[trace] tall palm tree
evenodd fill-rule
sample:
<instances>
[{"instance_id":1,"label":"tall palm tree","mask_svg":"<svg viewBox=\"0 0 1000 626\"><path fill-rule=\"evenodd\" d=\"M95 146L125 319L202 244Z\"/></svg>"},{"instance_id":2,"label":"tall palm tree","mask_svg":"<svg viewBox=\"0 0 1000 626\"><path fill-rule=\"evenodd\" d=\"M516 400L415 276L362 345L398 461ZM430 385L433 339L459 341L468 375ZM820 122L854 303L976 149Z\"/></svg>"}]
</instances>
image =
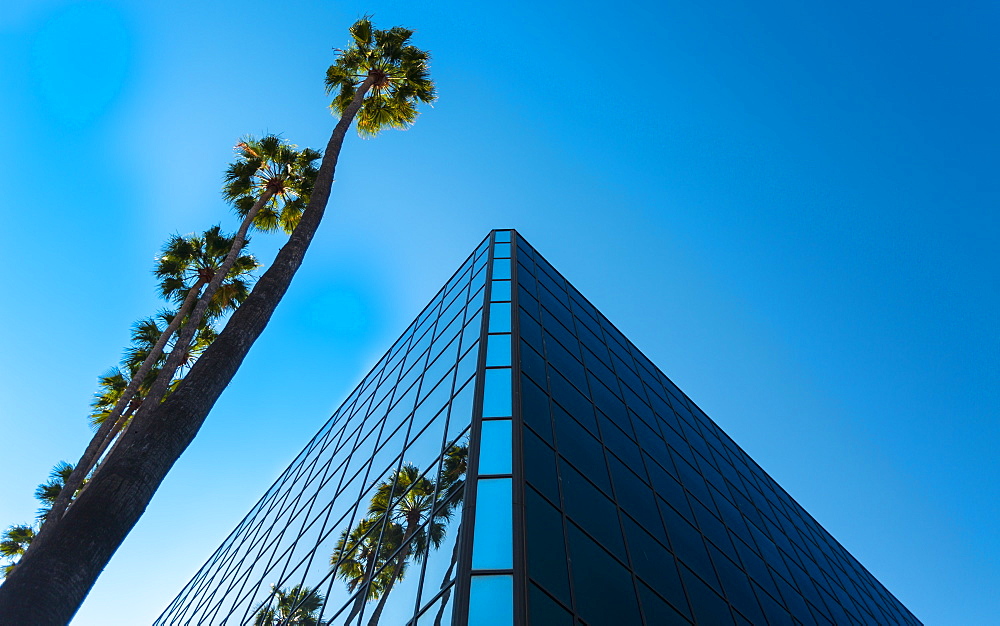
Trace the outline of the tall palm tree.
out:
<instances>
[{"instance_id":1,"label":"tall palm tree","mask_svg":"<svg viewBox=\"0 0 1000 626\"><path fill-rule=\"evenodd\" d=\"M286 589L282 588L276 589L272 586L272 595L263 602L256 612L254 618L253 626L322 626L317 614L323 603L323 596L317 590L299 585Z\"/></svg>"},{"instance_id":2,"label":"tall palm tree","mask_svg":"<svg viewBox=\"0 0 1000 626\"><path fill-rule=\"evenodd\" d=\"M389 558L401 544L403 533L402 527L393 522L386 523L385 517L365 517L352 529L346 530L341 534L331 557L331 564L336 570L336 576L344 580L349 592L359 592L345 621L345 626L349 626L366 603L379 597L385 589L391 572L385 566Z\"/></svg>"},{"instance_id":3,"label":"tall palm tree","mask_svg":"<svg viewBox=\"0 0 1000 626\"><path fill-rule=\"evenodd\" d=\"M189 349L176 354L174 369L166 376L162 362L165 349L183 323L188 319L204 287L229 256L236 240L222 234L219 225L206 230L202 237L173 235L162 248L154 273L160 280L161 296L180 305L177 312L167 319L166 327L161 329L152 321L142 321L133 332L133 351L126 356L131 374L125 387L117 396L114 404L100 420L98 429L66 483L67 487L54 502L40 532L45 533L63 513L102 454L162 376L166 377L162 396L173 380L174 372L191 357ZM237 306L249 295L250 273L260 265L251 255L239 254L226 273L227 281L207 307L211 318ZM192 335L200 330L204 339L211 331L198 321L188 320ZM182 339L175 341L175 345L191 345L191 336L186 344L181 344ZM139 396L140 386L146 386L145 393Z\"/></svg>"},{"instance_id":4,"label":"tall palm tree","mask_svg":"<svg viewBox=\"0 0 1000 626\"><path fill-rule=\"evenodd\" d=\"M431 548L439 548L445 536L446 521L450 518L451 510L445 507L438 507L438 488L435 482L421 475L418 467L412 464L405 464L377 486L369 507L369 514L377 518L386 517L404 529L401 546L390 564L386 568L390 573L379 602L369 620L369 626L377 625L389 595L395 583L404 577L406 568L411 558L419 558Z\"/></svg>"},{"instance_id":5,"label":"tall palm tree","mask_svg":"<svg viewBox=\"0 0 1000 626\"><path fill-rule=\"evenodd\" d=\"M0 588L0 613L15 623L62 625L68 622L106 564L141 515L168 471L193 439L207 415L261 333L290 284L322 220L344 139L366 100L376 97L386 101L369 109L360 133L370 135L382 128L397 127L414 118L416 102L433 102L435 95L428 68L429 55L408 43L413 32L399 27L384 31L374 29L366 17L351 26L352 42L327 74L327 88L336 94L332 108L340 117L327 144L311 195L299 223L266 272L260 278L247 300L235 311L216 340L196 362L176 390L161 405L154 406L125 432L118 453L106 461L105 469L62 517L48 535L34 542L13 573ZM393 115L373 115L388 105L399 111ZM377 82L380 86L378 93L371 90Z\"/></svg>"}]
</instances>

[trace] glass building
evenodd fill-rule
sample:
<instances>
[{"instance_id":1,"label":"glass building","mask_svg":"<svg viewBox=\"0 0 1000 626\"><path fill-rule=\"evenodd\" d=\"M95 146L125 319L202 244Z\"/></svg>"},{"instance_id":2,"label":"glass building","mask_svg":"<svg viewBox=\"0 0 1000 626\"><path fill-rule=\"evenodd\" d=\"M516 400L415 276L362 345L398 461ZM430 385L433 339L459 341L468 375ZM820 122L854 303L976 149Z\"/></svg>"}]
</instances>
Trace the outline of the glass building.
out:
<instances>
[{"instance_id":1,"label":"glass building","mask_svg":"<svg viewBox=\"0 0 1000 626\"><path fill-rule=\"evenodd\" d=\"M157 620L157 624L494 626L767 625L862 625L919 624L918 620L514 230L495 230L481 243Z\"/></svg>"}]
</instances>

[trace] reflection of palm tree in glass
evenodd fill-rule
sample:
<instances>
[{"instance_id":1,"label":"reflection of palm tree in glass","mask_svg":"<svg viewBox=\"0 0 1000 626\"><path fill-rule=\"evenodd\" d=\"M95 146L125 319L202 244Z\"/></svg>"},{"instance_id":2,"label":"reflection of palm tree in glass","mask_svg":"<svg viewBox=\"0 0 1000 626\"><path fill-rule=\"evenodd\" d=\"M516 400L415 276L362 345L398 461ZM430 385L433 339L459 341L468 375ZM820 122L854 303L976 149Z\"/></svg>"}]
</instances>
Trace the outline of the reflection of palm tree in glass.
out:
<instances>
[{"instance_id":1,"label":"reflection of palm tree in glass","mask_svg":"<svg viewBox=\"0 0 1000 626\"><path fill-rule=\"evenodd\" d=\"M438 501L438 491L435 481L422 476L418 467L412 464L405 464L377 487L369 507L369 514L375 518L387 517L389 522L401 526L404 530L401 546L396 556L386 568L390 573L380 600L369 621L369 626L375 626L378 622L394 583L403 578L410 557L418 557L427 552L430 546L439 547L445 536L445 523L450 517L450 510L442 508L435 511L435 505Z\"/></svg>"},{"instance_id":2,"label":"reflection of palm tree in glass","mask_svg":"<svg viewBox=\"0 0 1000 626\"><path fill-rule=\"evenodd\" d=\"M366 603L379 597L385 589L391 571L385 567L388 559L401 543L403 531L398 524L392 523L383 529L382 518L364 518L352 530L343 532L335 547L330 563L336 566L337 576L344 580L350 593L362 588L344 624L350 624ZM370 579L377 571L377 577Z\"/></svg>"},{"instance_id":3,"label":"reflection of palm tree in glass","mask_svg":"<svg viewBox=\"0 0 1000 626\"><path fill-rule=\"evenodd\" d=\"M283 589L275 589L272 585L272 598L268 598L257 611L253 622L254 626L324 626L316 616L323 602L323 596L317 591L308 587L297 585L287 590ZM276 606L271 605L276 599Z\"/></svg>"},{"instance_id":4,"label":"reflection of palm tree in glass","mask_svg":"<svg viewBox=\"0 0 1000 626\"><path fill-rule=\"evenodd\" d=\"M378 485L369 505L369 515L350 531L344 531L330 561L337 566L337 576L345 580L350 592L365 588L357 597L345 623L349 625L369 600L380 599L369 621L369 626L377 625L394 584L404 578L408 564L426 554L432 548L439 548L446 535L446 525L461 502L467 465L467 445L451 444L446 453L440 473L436 481L420 475L419 469L414 464L405 464ZM454 554L445 580L450 578L455 562Z\"/></svg>"}]
</instances>

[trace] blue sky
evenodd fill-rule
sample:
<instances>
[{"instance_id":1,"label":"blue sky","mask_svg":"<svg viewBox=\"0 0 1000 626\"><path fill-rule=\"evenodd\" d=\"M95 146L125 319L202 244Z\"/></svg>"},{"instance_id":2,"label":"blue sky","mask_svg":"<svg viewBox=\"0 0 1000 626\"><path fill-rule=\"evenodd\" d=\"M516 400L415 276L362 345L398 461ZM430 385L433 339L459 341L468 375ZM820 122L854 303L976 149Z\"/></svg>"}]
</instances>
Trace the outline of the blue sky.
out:
<instances>
[{"instance_id":1,"label":"blue sky","mask_svg":"<svg viewBox=\"0 0 1000 626\"><path fill-rule=\"evenodd\" d=\"M346 143L327 217L291 290L237 376L89 597L73 624L132 624L152 621L341 400L491 227L516 227L896 595L927 624L987 624L1000 612L1000 542L997 538L1000 430L998 286L1000 98L995 39L1000 16L996 3L591 2L509 3L317 2L177 2L12 0L0 7L0 169L7 179L0 243L5 304L0 310L0 420L8 441L0 461L0 526L28 520L36 509L31 493L57 460L76 460L90 435L84 417L99 374L118 361L132 322L157 310L151 260L168 235L237 224L217 193L234 142L245 133L279 132L300 146L323 147L333 124L322 88L323 73L356 17L373 12L377 25L414 27L416 44L430 49L441 98L410 130ZM281 239L258 234L252 249L266 261Z\"/></svg>"}]
</instances>

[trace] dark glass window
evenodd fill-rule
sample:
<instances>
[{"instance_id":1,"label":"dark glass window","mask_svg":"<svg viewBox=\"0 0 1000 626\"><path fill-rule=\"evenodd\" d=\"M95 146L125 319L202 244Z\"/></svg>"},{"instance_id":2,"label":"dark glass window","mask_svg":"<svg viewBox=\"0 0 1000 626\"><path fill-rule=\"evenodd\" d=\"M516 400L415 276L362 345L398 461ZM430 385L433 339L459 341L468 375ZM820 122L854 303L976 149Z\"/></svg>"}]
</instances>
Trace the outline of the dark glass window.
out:
<instances>
[{"instance_id":1,"label":"dark glass window","mask_svg":"<svg viewBox=\"0 0 1000 626\"><path fill-rule=\"evenodd\" d=\"M646 626L685 626L691 623L669 604L656 594L646 585L640 582L639 587L643 613Z\"/></svg>"},{"instance_id":2,"label":"dark glass window","mask_svg":"<svg viewBox=\"0 0 1000 626\"><path fill-rule=\"evenodd\" d=\"M521 367L523 372L529 376L540 385L546 385L545 368L545 362L543 357L522 340L520 351Z\"/></svg>"},{"instance_id":3,"label":"dark glass window","mask_svg":"<svg viewBox=\"0 0 1000 626\"><path fill-rule=\"evenodd\" d=\"M715 591L690 570L682 564L680 568L682 576L694 614L700 623L722 626L730 625L735 623L726 601Z\"/></svg>"},{"instance_id":4,"label":"dark glass window","mask_svg":"<svg viewBox=\"0 0 1000 626\"><path fill-rule=\"evenodd\" d=\"M610 420L599 412L599 423L605 445L621 459L638 471L642 472L642 458L638 445Z\"/></svg>"},{"instance_id":5,"label":"dark glass window","mask_svg":"<svg viewBox=\"0 0 1000 626\"><path fill-rule=\"evenodd\" d=\"M555 419L555 426L557 449L559 453L598 484L607 493L611 493L610 483L607 472L603 449L600 443L575 420L567 416Z\"/></svg>"},{"instance_id":6,"label":"dark glass window","mask_svg":"<svg viewBox=\"0 0 1000 626\"><path fill-rule=\"evenodd\" d=\"M613 502L606 497L589 481L579 472L563 462L560 467L566 514L595 537L603 545L621 559L625 559L624 545L616 507Z\"/></svg>"},{"instance_id":7,"label":"dark glass window","mask_svg":"<svg viewBox=\"0 0 1000 626\"><path fill-rule=\"evenodd\" d=\"M570 594L562 515L533 490L528 488L526 504L528 567L528 576L565 604L570 605Z\"/></svg>"},{"instance_id":8,"label":"dark glass window","mask_svg":"<svg viewBox=\"0 0 1000 626\"><path fill-rule=\"evenodd\" d=\"M641 624L632 578L627 570L606 551L571 523L569 527L569 541L572 563L572 576L578 614L590 626L623 626L629 624ZM614 598L615 602L609 602L608 598Z\"/></svg>"},{"instance_id":9,"label":"dark glass window","mask_svg":"<svg viewBox=\"0 0 1000 626\"><path fill-rule=\"evenodd\" d=\"M674 608L685 616L690 618L690 613L675 559L656 539L642 528L627 520L624 525L628 541L629 550L636 575L670 603Z\"/></svg>"},{"instance_id":10,"label":"dark glass window","mask_svg":"<svg viewBox=\"0 0 1000 626\"><path fill-rule=\"evenodd\" d=\"M581 363L546 331L544 334L545 339L546 355L550 364L554 367L569 380L574 382L579 388L586 389L586 379L584 369Z\"/></svg>"},{"instance_id":11,"label":"dark glass window","mask_svg":"<svg viewBox=\"0 0 1000 626\"><path fill-rule=\"evenodd\" d=\"M572 615L541 590L536 584L530 584L529 589L529 623L533 626L573 626L574 622Z\"/></svg>"},{"instance_id":12,"label":"dark glass window","mask_svg":"<svg viewBox=\"0 0 1000 626\"><path fill-rule=\"evenodd\" d=\"M551 420L548 397L543 390L523 375L521 380L522 414L524 423L530 427L548 443L552 444L551 425Z\"/></svg>"},{"instance_id":13,"label":"dark glass window","mask_svg":"<svg viewBox=\"0 0 1000 626\"><path fill-rule=\"evenodd\" d=\"M652 490L618 459L614 457L609 457L609 465L615 488L615 494L618 504L641 524L656 536L662 536L663 531L655 496Z\"/></svg>"},{"instance_id":14,"label":"dark glass window","mask_svg":"<svg viewBox=\"0 0 1000 626\"><path fill-rule=\"evenodd\" d=\"M593 406L583 394L564 377L557 372L551 370L549 380L550 388L553 399L566 411L589 429L596 433L596 421Z\"/></svg>"},{"instance_id":15,"label":"dark glass window","mask_svg":"<svg viewBox=\"0 0 1000 626\"><path fill-rule=\"evenodd\" d=\"M524 454L525 476L528 482L536 488L554 503L559 503L558 478L555 458L555 453L535 434L528 429L524 435Z\"/></svg>"}]
</instances>

